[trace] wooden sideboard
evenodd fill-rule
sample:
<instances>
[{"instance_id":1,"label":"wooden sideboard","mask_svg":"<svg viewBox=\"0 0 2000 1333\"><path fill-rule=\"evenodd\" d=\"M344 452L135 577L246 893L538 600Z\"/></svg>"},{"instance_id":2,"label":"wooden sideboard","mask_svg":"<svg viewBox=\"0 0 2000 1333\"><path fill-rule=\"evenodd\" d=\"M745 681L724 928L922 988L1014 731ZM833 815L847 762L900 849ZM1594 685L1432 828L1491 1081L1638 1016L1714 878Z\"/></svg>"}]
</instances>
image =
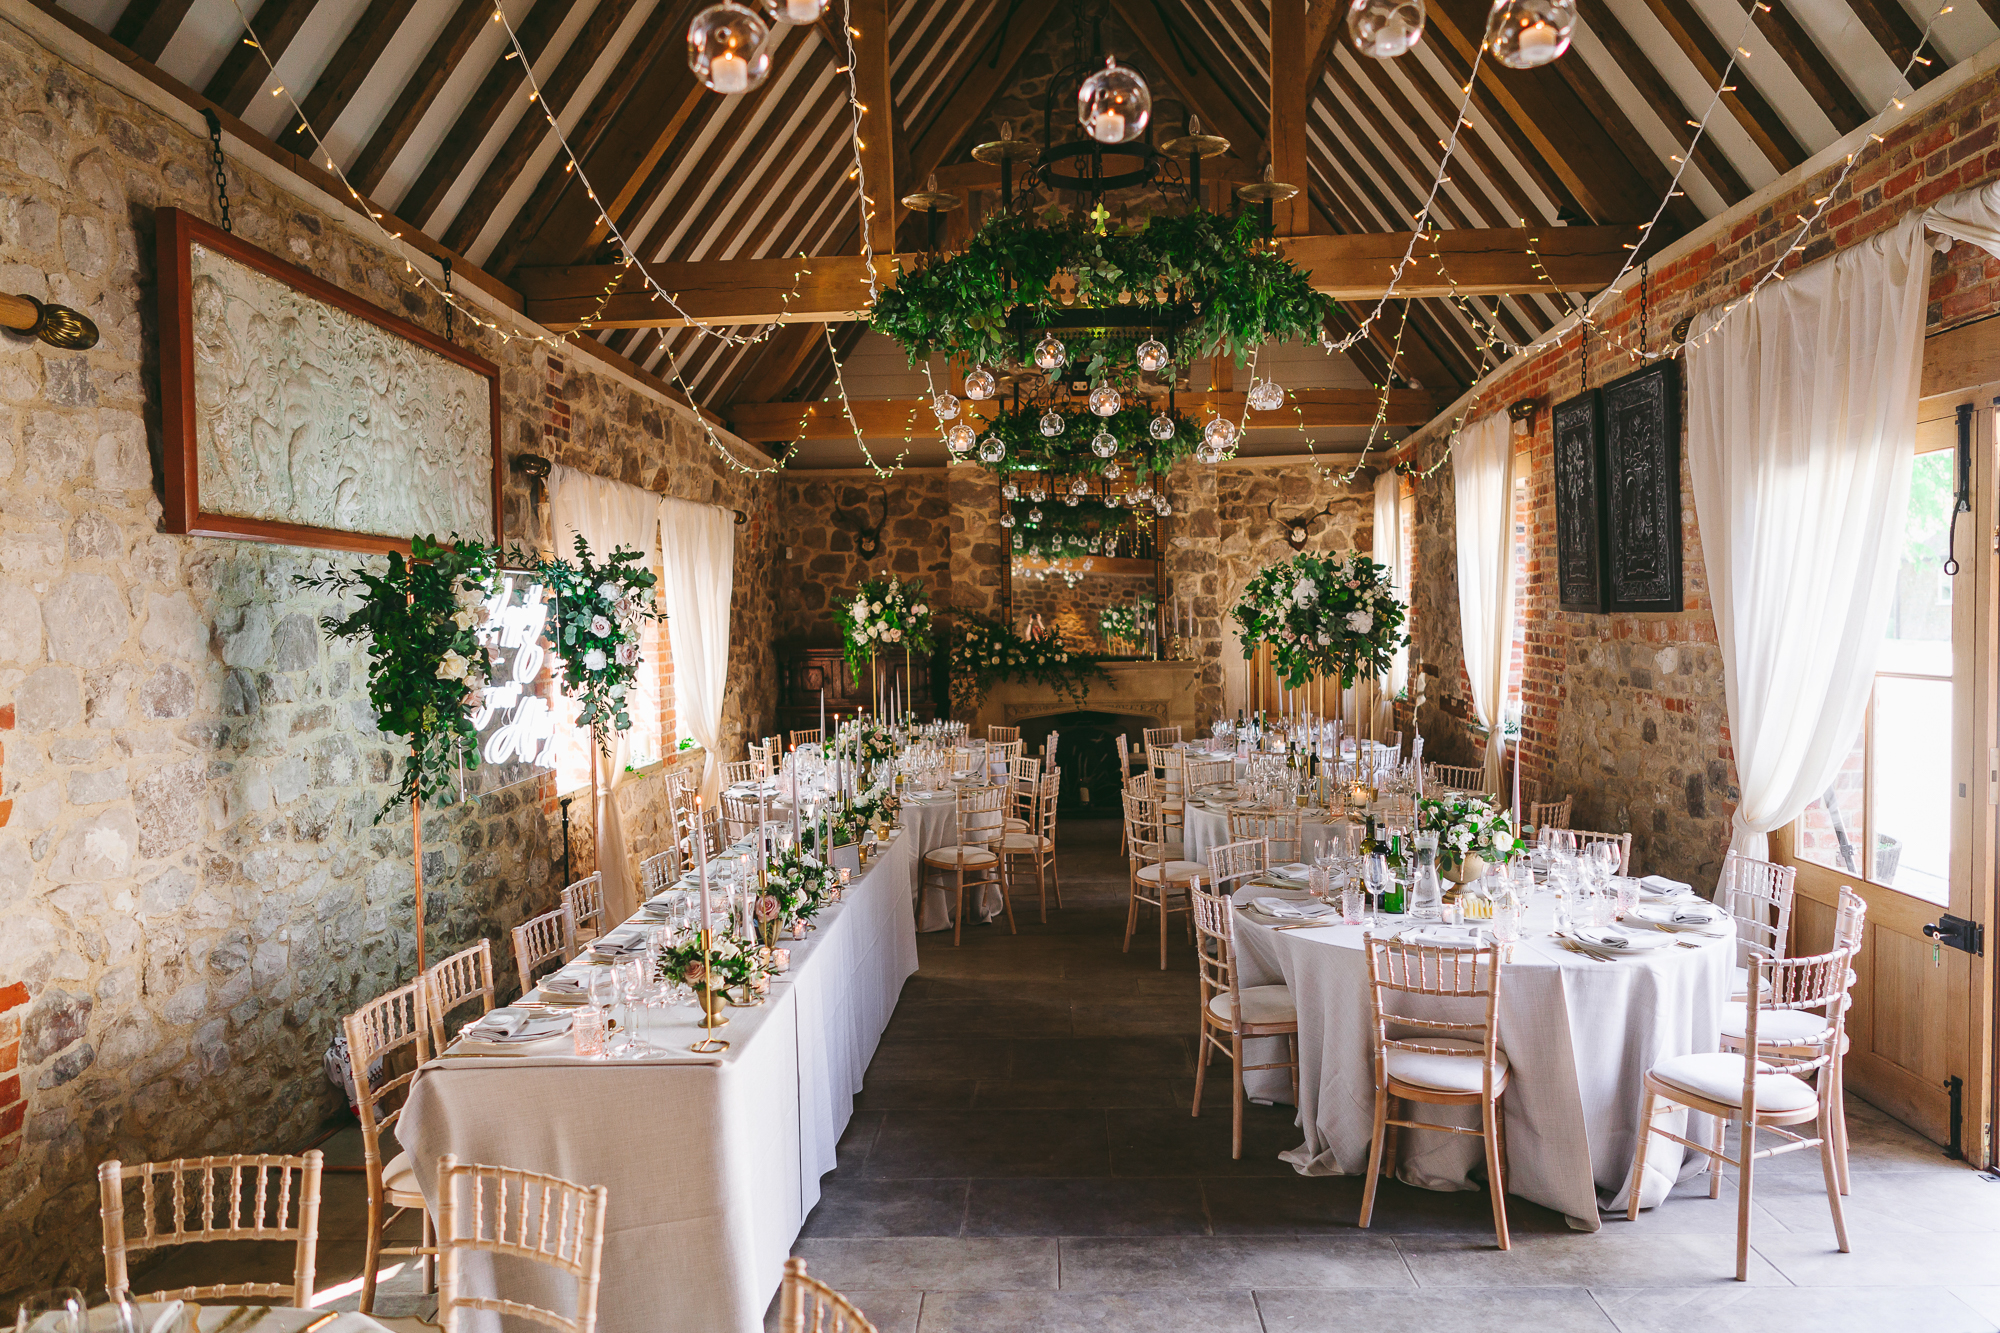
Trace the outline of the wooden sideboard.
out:
<instances>
[{"instance_id":1,"label":"wooden sideboard","mask_svg":"<svg viewBox=\"0 0 2000 1333\"><path fill-rule=\"evenodd\" d=\"M822 690L826 715L848 715L873 705L876 686L865 663L861 672L851 671L838 644L785 640L776 645L780 679L776 726L781 734L820 726ZM913 653L906 663L901 653L879 657L876 667L884 687L899 684L911 713L922 721L945 715L937 697L944 684L942 673L934 673L932 657Z\"/></svg>"}]
</instances>

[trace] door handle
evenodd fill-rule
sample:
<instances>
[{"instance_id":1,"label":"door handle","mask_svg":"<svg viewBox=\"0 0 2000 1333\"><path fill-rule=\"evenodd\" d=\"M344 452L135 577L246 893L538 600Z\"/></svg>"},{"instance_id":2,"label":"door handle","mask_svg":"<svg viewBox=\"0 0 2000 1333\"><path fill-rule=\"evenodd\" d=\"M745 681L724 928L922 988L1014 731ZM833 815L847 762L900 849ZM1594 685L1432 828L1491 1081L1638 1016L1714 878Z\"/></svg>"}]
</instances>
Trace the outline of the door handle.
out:
<instances>
[{"instance_id":1,"label":"door handle","mask_svg":"<svg viewBox=\"0 0 2000 1333\"><path fill-rule=\"evenodd\" d=\"M1984 956L1984 927L1982 923L1944 913L1938 921L1925 924L1922 928L1923 934L1940 944L1955 948L1976 956Z\"/></svg>"}]
</instances>

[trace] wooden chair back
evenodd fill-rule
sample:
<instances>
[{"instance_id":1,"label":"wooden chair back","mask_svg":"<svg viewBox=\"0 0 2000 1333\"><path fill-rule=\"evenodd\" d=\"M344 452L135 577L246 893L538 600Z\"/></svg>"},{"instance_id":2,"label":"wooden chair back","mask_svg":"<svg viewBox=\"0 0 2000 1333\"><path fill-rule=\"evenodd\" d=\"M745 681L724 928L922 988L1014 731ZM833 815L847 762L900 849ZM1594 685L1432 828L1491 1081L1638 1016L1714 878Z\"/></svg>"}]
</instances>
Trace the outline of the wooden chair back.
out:
<instances>
[{"instance_id":1,"label":"wooden chair back","mask_svg":"<svg viewBox=\"0 0 2000 1333\"><path fill-rule=\"evenodd\" d=\"M1183 741L1182 727L1178 726L1143 729L1143 740L1148 749L1177 745Z\"/></svg>"},{"instance_id":2,"label":"wooden chair back","mask_svg":"<svg viewBox=\"0 0 2000 1333\"><path fill-rule=\"evenodd\" d=\"M1459 766L1434 763L1425 763L1424 768L1426 795L1438 794L1432 789L1439 789L1471 794L1482 794L1484 790L1484 770L1476 766Z\"/></svg>"},{"instance_id":3,"label":"wooden chair back","mask_svg":"<svg viewBox=\"0 0 2000 1333\"><path fill-rule=\"evenodd\" d=\"M1206 787L1232 782L1235 775L1234 760L1229 758L1206 760L1187 760L1184 765L1184 778L1187 790L1191 793L1197 792Z\"/></svg>"},{"instance_id":4,"label":"wooden chair back","mask_svg":"<svg viewBox=\"0 0 2000 1333\"><path fill-rule=\"evenodd\" d=\"M448 1333L460 1333L460 1311L485 1311L530 1321L564 1333L594 1333L608 1198L605 1186L584 1187L557 1177L511 1168L459 1162L454 1155L445 1155L439 1163L437 1223L440 1254L437 1322ZM574 1279L577 1288L575 1312L570 1316L513 1300L469 1294L464 1288L463 1255L483 1253L546 1265Z\"/></svg>"},{"instance_id":5,"label":"wooden chair back","mask_svg":"<svg viewBox=\"0 0 2000 1333\"><path fill-rule=\"evenodd\" d=\"M1128 854L1132 861L1159 864L1169 859L1169 849L1163 806L1158 799L1136 794L1128 790L1123 796Z\"/></svg>"},{"instance_id":6,"label":"wooden chair back","mask_svg":"<svg viewBox=\"0 0 2000 1333\"><path fill-rule=\"evenodd\" d=\"M1148 746L1149 767L1158 784L1164 799L1175 800L1181 799L1186 789L1185 753L1175 748L1159 748Z\"/></svg>"},{"instance_id":7,"label":"wooden chair back","mask_svg":"<svg viewBox=\"0 0 2000 1333\"><path fill-rule=\"evenodd\" d=\"M808 1275L805 1261L798 1258L787 1259L781 1290L779 1333L877 1333L876 1328L853 1303L827 1285Z\"/></svg>"},{"instance_id":8,"label":"wooden chair back","mask_svg":"<svg viewBox=\"0 0 2000 1333\"><path fill-rule=\"evenodd\" d=\"M1023 755L1024 743L1017 739L1009 741L988 743L988 756L989 768L997 763L1006 772Z\"/></svg>"},{"instance_id":9,"label":"wooden chair back","mask_svg":"<svg viewBox=\"0 0 2000 1333\"><path fill-rule=\"evenodd\" d=\"M1841 886L1833 933L1833 948L1846 949L1858 955L1863 945L1868 907L1866 900L1850 886Z\"/></svg>"},{"instance_id":10,"label":"wooden chair back","mask_svg":"<svg viewBox=\"0 0 2000 1333\"><path fill-rule=\"evenodd\" d=\"M754 800L724 794L721 799L725 838L732 842L753 831L759 823L760 803Z\"/></svg>"},{"instance_id":11,"label":"wooden chair back","mask_svg":"<svg viewBox=\"0 0 2000 1333\"><path fill-rule=\"evenodd\" d=\"M754 760L746 760L725 762L722 766L722 783L724 787L757 780L761 775Z\"/></svg>"},{"instance_id":12,"label":"wooden chair back","mask_svg":"<svg viewBox=\"0 0 2000 1333\"><path fill-rule=\"evenodd\" d=\"M1740 963L1747 965L1751 958L1780 959L1787 953L1796 873L1794 868L1740 855L1732 851L1726 854L1715 899L1735 920Z\"/></svg>"},{"instance_id":13,"label":"wooden chair back","mask_svg":"<svg viewBox=\"0 0 2000 1333\"><path fill-rule=\"evenodd\" d=\"M773 739L747 746L748 759L754 766L754 773L760 777L768 777L774 769L774 758L777 742Z\"/></svg>"},{"instance_id":14,"label":"wooden chair back","mask_svg":"<svg viewBox=\"0 0 2000 1333\"><path fill-rule=\"evenodd\" d=\"M1493 946L1430 946L1369 933L1363 939L1369 967L1372 1033L1374 1039L1376 1087L1387 1087L1387 1061L1392 1049L1483 1061L1483 1094L1490 1099L1496 1070L1497 1020L1502 968ZM1424 1017L1398 1011L1392 996L1423 995ZM1437 999L1469 1003L1443 1006L1444 1011L1463 1013L1479 1009L1478 1001L1485 1001L1480 1019L1440 1017ZM1424 1042L1425 1035L1477 1043L1475 1052ZM1392 1025L1400 1035L1389 1036Z\"/></svg>"},{"instance_id":15,"label":"wooden chair back","mask_svg":"<svg viewBox=\"0 0 2000 1333\"><path fill-rule=\"evenodd\" d=\"M129 1292L128 1255L162 1247L211 1242L292 1242L295 1251L291 1283L256 1282L197 1286L144 1294L147 1301L231 1299L288 1299L297 1309L313 1307L323 1157L316 1148L298 1156L262 1155L211 1156L126 1166L116 1159L101 1163L98 1173L106 1289L115 1292ZM139 1183L138 1231L129 1232L124 1185L129 1176Z\"/></svg>"},{"instance_id":16,"label":"wooden chair back","mask_svg":"<svg viewBox=\"0 0 2000 1333\"><path fill-rule=\"evenodd\" d=\"M1219 880L1210 890L1197 879L1190 884L1196 940L1197 969L1202 1010L1206 1014L1211 998L1220 993L1238 994L1239 983L1233 955L1233 904L1227 887ZM1211 866L1216 864L1216 853L1231 850L1217 847L1210 852ZM1241 1015L1240 998L1231 1013Z\"/></svg>"},{"instance_id":17,"label":"wooden chair back","mask_svg":"<svg viewBox=\"0 0 2000 1333\"><path fill-rule=\"evenodd\" d=\"M650 899L672 887L680 875L677 849L670 849L642 860L640 867L644 901Z\"/></svg>"},{"instance_id":18,"label":"wooden chair back","mask_svg":"<svg viewBox=\"0 0 2000 1333\"><path fill-rule=\"evenodd\" d=\"M1024 755L1019 755L1011 760L1009 767L1010 778L1015 781L1025 780L1031 783L1038 782L1043 764L1041 759Z\"/></svg>"},{"instance_id":19,"label":"wooden chair back","mask_svg":"<svg viewBox=\"0 0 2000 1333\"><path fill-rule=\"evenodd\" d=\"M1269 845L1261 838L1250 838L1211 847L1207 855L1210 876L1215 892L1227 897L1241 885L1268 872L1272 863Z\"/></svg>"},{"instance_id":20,"label":"wooden chair back","mask_svg":"<svg viewBox=\"0 0 2000 1333\"><path fill-rule=\"evenodd\" d=\"M1574 799L1572 794L1557 802L1535 802L1529 806L1529 821L1536 829L1549 828L1570 829Z\"/></svg>"},{"instance_id":21,"label":"wooden chair back","mask_svg":"<svg viewBox=\"0 0 2000 1333\"><path fill-rule=\"evenodd\" d=\"M1114 740L1119 760L1119 770L1122 780L1129 780L1132 774L1130 749L1127 737L1121 732L1115 736Z\"/></svg>"},{"instance_id":22,"label":"wooden chair back","mask_svg":"<svg viewBox=\"0 0 2000 1333\"><path fill-rule=\"evenodd\" d=\"M425 974L424 987L428 1008L432 1049L441 1051L447 1043L446 1017L460 1006L476 998L482 1001L482 1013L490 1012L495 1006L497 994L490 941L483 939L471 947L435 963Z\"/></svg>"},{"instance_id":23,"label":"wooden chair back","mask_svg":"<svg viewBox=\"0 0 2000 1333\"><path fill-rule=\"evenodd\" d=\"M380 1198L384 1193L382 1135L398 1123L418 1069L431 1058L431 1018L424 977L420 976L413 982L377 997L343 1019L363 1139L364 1169L371 1198ZM405 1050L411 1051L407 1066L400 1055Z\"/></svg>"},{"instance_id":24,"label":"wooden chair back","mask_svg":"<svg viewBox=\"0 0 2000 1333\"><path fill-rule=\"evenodd\" d=\"M1613 844L1618 850L1618 863L1614 873L1623 877L1631 873L1631 851L1633 836L1630 832L1614 833L1585 830L1572 830L1579 854L1587 855L1592 844Z\"/></svg>"},{"instance_id":25,"label":"wooden chair back","mask_svg":"<svg viewBox=\"0 0 2000 1333\"><path fill-rule=\"evenodd\" d=\"M823 729L811 729L807 730L793 730L788 733L789 748L795 749L800 746L809 744L818 745L823 743Z\"/></svg>"},{"instance_id":26,"label":"wooden chair back","mask_svg":"<svg viewBox=\"0 0 2000 1333\"><path fill-rule=\"evenodd\" d=\"M699 808L690 823L689 829L680 849L682 866L696 863L698 848L702 849L711 860L721 854L728 841L725 837L721 812L713 807Z\"/></svg>"},{"instance_id":27,"label":"wooden chair back","mask_svg":"<svg viewBox=\"0 0 2000 1333\"><path fill-rule=\"evenodd\" d=\"M1055 767L1058 762L1057 755L1060 738L1060 733L1056 731L1051 731L1044 744L1041 757L1045 769Z\"/></svg>"},{"instance_id":28,"label":"wooden chair back","mask_svg":"<svg viewBox=\"0 0 2000 1333\"><path fill-rule=\"evenodd\" d=\"M1040 778L1040 800L1037 820L1030 820L1031 830L1036 830L1037 821L1041 835L1053 849L1057 825L1057 812L1060 798L1061 772L1060 768L1049 768Z\"/></svg>"},{"instance_id":29,"label":"wooden chair back","mask_svg":"<svg viewBox=\"0 0 2000 1333\"><path fill-rule=\"evenodd\" d=\"M987 738L989 742L998 744L1020 741L1020 729L1016 727L989 725L987 729Z\"/></svg>"},{"instance_id":30,"label":"wooden chair back","mask_svg":"<svg viewBox=\"0 0 2000 1333\"><path fill-rule=\"evenodd\" d=\"M956 845L994 848L1004 837L1007 800L1010 794L1004 787L978 787L959 791L955 806Z\"/></svg>"},{"instance_id":31,"label":"wooden chair back","mask_svg":"<svg viewBox=\"0 0 2000 1333\"><path fill-rule=\"evenodd\" d=\"M1227 817L1228 835L1232 842L1259 840L1267 844L1268 857L1272 864L1287 864L1301 860L1304 854L1301 817L1295 813L1277 813L1231 810Z\"/></svg>"},{"instance_id":32,"label":"wooden chair back","mask_svg":"<svg viewBox=\"0 0 2000 1333\"><path fill-rule=\"evenodd\" d=\"M551 962L565 963L573 957L576 945L573 921L566 905L529 919L512 930L512 942L523 996L534 985L538 969Z\"/></svg>"},{"instance_id":33,"label":"wooden chair back","mask_svg":"<svg viewBox=\"0 0 2000 1333\"><path fill-rule=\"evenodd\" d=\"M1753 1082L1758 1074L1775 1071L1800 1076L1831 1063L1840 1056L1849 993L1853 983L1852 950L1840 948L1824 954L1794 958L1751 956L1745 1004L1744 1052L1746 1059L1744 1107L1754 1106ZM1828 1027L1811 1043L1801 1043L1791 1034L1780 1044L1758 1042L1759 1015L1785 1010L1818 1011L1826 1017Z\"/></svg>"},{"instance_id":34,"label":"wooden chair back","mask_svg":"<svg viewBox=\"0 0 2000 1333\"><path fill-rule=\"evenodd\" d=\"M580 931L586 928L600 935L605 927L601 873L593 873L563 887L560 900L570 913L572 930Z\"/></svg>"}]
</instances>

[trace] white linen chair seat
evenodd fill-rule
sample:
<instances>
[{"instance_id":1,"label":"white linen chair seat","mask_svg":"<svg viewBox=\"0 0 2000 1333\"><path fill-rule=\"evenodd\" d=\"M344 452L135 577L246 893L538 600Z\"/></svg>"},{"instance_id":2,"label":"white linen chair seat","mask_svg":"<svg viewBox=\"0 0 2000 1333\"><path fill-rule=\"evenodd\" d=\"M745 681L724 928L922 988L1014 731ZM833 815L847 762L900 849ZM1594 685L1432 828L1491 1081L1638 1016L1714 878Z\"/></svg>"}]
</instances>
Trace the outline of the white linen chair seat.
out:
<instances>
[{"instance_id":1,"label":"white linen chair seat","mask_svg":"<svg viewBox=\"0 0 2000 1333\"><path fill-rule=\"evenodd\" d=\"M996 854L985 847L965 845L936 848L924 855L925 864L945 868L955 868L960 866L984 868L996 865L998 861Z\"/></svg>"},{"instance_id":2,"label":"white linen chair seat","mask_svg":"<svg viewBox=\"0 0 2000 1333\"><path fill-rule=\"evenodd\" d=\"M1748 968L1744 966L1737 966L1732 969L1732 975L1730 999L1733 1004L1740 1006L1747 996L1748 984ZM1764 984L1764 994L1769 995L1769 982Z\"/></svg>"},{"instance_id":3,"label":"white linen chair seat","mask_svg":"<svg viewBox=\"0 0 2000 1333\"><path fill-rule=\"evenodd\" d=\"M1166 883L1173 885L1183 885L1197 876L1208 874L1207 867L1198 862L1176 859L1154 864L1146 865L1137 870L1136 877L1141 883L1158 885L1164 879Z\"/></svg>"},{"instance_id":4,"label":"white linen chair seat","mask_svg":"<svg viewBox=\"0 0 2000 1333\"><path fill-rule=\"evenodd\" d=\"M1241 987L1241 1023L1247 1027L1296 1025L1298 1020L1296 1007L1287 986L1280 984ZM1236 995L1225 991L1216 994L1209 1000L1208 1009L1218 1021L1229 1025L1236 1021Z\"/></svg>"},{"instance_id":5,"label":"white linen chair seat","mask_svg":"<svg viewBox=\"0 0 2000 1333\"><path fill-rule=\"evenodd\" d=\"M1807 1010L1765 1010L1759 1020L1759 1046L1800 1046L1816 1044L1824 1040L1829 1026L1823 1014ZM1722 1037L1740 1042L1745 1038L1747 1024L1747 1011L1743 1001L1732 1001L1724 1007L1720 1031Z\"/></svg>"},{"instance_id":6,"label":"white linen chair seat","mask_svg":"<svg viewBox=\"0 0 2000 1333\"><path fill-rule=\"evenodd\" d=\"M1744 1056L1726 1053L1698 1053L1669 1058L1654 1065L1650 1073L1655 1079L1714 1103L1734 1107L1741 1107L1744 1078ZM1755 1094L1757 1111L1782 1114L1807 1110L1815 1105L1818 1095L1812 1086L1796 1076L1779 1073L1760 1063Z\"/></svg>"},{"instance_id":7,"label":"white linen chair seat","mask_svg":"<svg viewBox=\"0 0 2000 1333\"><path fill-rule=\"evenodd\" d=\"M423 1207L424 1201L415 1167L408 1152L400 1152L385 1165L382 1172L384 1188L390 1205L394 1207Z\"/></svg>"},{"instance_id":8,"label":"white linen chair seat","mask_svg":"<svg viewBox=\"0 0 2000 1333\"><path fill-rule=\"evenodd\" d=\"M1029 829L1026 821L1015 817L1007 817L1003 825L1004 831L1008 833L1025 832Z\"/></svg>"},{"instance_id":9,"label":"white linen chair seat","mask_svg":"<svg viewBox=\"0 0 2000 1333\"><path fill-rule=\"evenodd\" d=\"M1477 1094L1483 1091L1482 1062L1473 1059L1391 1048L1385 1053L1388 1076L1395 1083L1447 1092ZM1457 1038L1426 1037L1418 1038L1426 1046L1466 1051L1476 1056L1482 1049L1481 1043ZM1509 1065L1504 1050L1495 1050L1494 1090L1496 1094L1505 1086Z\"/></svg>"},{"instance_id":10,"label":"white linen chair seat","mask_svg":"<svg viewBox=\"0 0 2000 1333\"><path fill-rule=\"evenodd\" d=\"M1008 833L1001 843L1002 850L1008 853L1035 854L1053 851L1053 840L1021 830Z\"/></svg>"}]
</instances>

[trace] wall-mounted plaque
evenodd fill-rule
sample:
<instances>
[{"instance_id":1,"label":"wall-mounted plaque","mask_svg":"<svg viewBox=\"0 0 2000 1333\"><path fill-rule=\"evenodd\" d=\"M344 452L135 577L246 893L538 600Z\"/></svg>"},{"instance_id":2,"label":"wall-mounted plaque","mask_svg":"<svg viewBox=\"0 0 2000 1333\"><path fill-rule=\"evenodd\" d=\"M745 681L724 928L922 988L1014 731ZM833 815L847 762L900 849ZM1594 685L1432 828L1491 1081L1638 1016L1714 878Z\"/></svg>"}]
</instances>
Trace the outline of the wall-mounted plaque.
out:
<instances>
[{"instance_id":1,"label":"wall-mounted plaque","mask_svg":"<svg viewBox=\"0 0 2000 1333\"><path fill-rule=\"evenodd\" d=\"M1603 540L1600 478L1602 473L1600 404L1598 391L1589 390L1556 406L1552 414L1553 458L1559 604L1565 610L1599 612L1606 609L1603 573Z\"/></svg>"},{"instance_id":2,"label":"wall-mounted plaque","mask_svg":"<svg viewBox=\"0 0 2000 1333\"><path fill-rule=\"evenodd\" d=\"M1602 389L1603 418L1604 578L1606 608L1615 611L1681 611L1683 607L1678 362L1667 359L1610 383Z\"/></svg>"},{"instance_id":3,"label":"wall-mounted plaque","mask_svg":"<svg viewBox=\"0 0 2000 1333\"><path fill-rule=\"evenodd\" d=\"M407 549L411 535L458 536L496 544L502 534L498 367L437 336L178 209L157 210L166 527L171 532L368 552Z\"/></svg>"}]
</instances>

